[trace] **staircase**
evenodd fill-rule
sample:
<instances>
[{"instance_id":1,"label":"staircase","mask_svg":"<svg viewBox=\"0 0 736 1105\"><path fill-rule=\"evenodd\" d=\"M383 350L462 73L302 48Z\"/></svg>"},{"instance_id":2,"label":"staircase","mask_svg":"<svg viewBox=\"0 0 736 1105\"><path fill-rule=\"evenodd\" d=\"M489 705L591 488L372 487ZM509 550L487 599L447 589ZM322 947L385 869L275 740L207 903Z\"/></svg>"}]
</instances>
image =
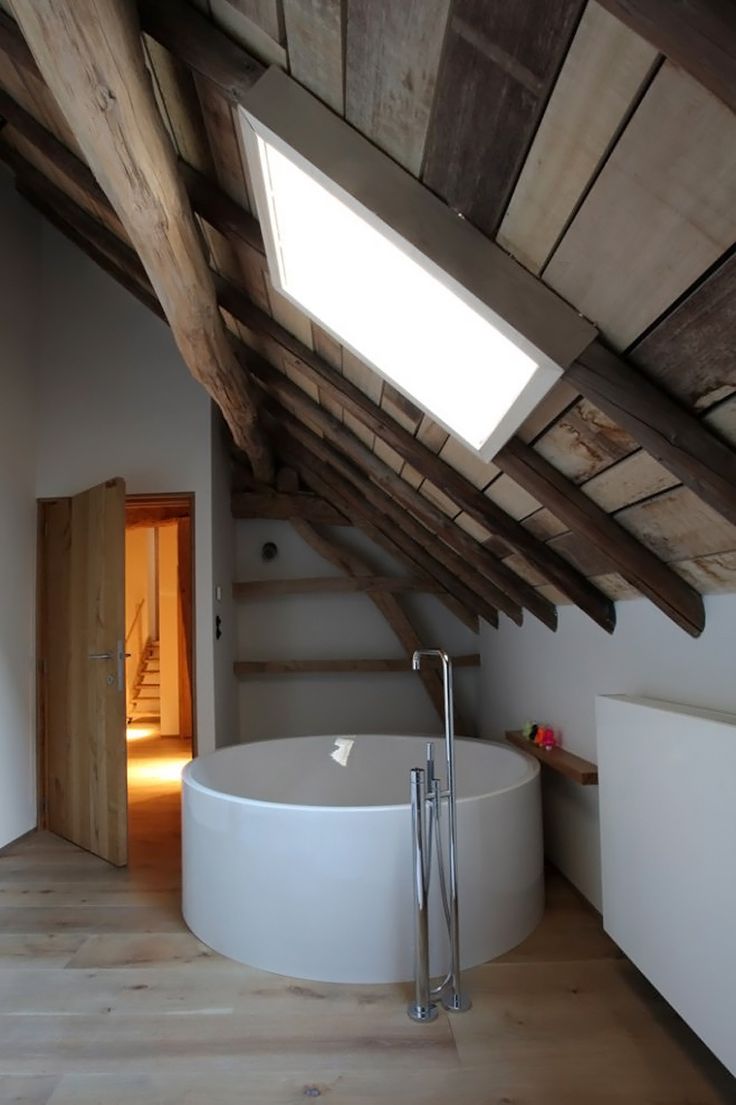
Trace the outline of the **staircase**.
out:
<instances>
[{"instance_id":1,"label":"staircase","mask_svg":"<svg viewBox=\"0 0 736 1105\"><path fill-rule=\"evenodd\" d=\"M137 722L160 723L160 664L159 641L149 641L144 648L129 704L128 725Z\"/></svg>"}]
</instances>

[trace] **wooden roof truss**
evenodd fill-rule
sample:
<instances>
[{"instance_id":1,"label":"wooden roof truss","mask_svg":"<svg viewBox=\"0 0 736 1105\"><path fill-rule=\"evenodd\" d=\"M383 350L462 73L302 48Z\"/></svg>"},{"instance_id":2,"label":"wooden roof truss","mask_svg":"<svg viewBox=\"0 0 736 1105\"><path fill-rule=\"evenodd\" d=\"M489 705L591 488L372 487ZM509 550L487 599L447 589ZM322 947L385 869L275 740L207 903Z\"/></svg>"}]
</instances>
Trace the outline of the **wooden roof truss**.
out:
<instances>
[{"instance_id":1,"label":"wooden roof truss","mask_svg":"<svg viewBox=\"0 0 736 1105\"><path fill-rule=\"evenodd\" d=\"M479 616L496 625L499 611L520 623L525 609L554 630L559 602L571 600L608 632L615 626L614 598L642 593L692 636L704 629L703 589L733 587L736 576L736 374L727 334L735 319L735 239L736 157L721 148L736 132L728 90L734 88L736 25L720 4L689 5L687 15L655 0L518 4L510 40L496 2L434 0L410 26L400 0L383 5L382 27L366 0L318 12L294 0L256 5L279 16L264 29L247 5L219 5L251 13L221 26L190 5L142 0L137 27L132 5L109 5L110 26L84 27L86 4L75 5L76 30L65 24L63 4L48 3L45 17L18 6L27 42L10 16L0 10L0 154L14 170L19 190L77 245L169 324L190 369L217 401L249 466L235 511L282 511L314 546L330 542L314 523L352 521L400 560L471 627ZM278 295L268 281L260 230L253 215L231 110L266 69L253 51L279 65L288 61L293 75L597 324L602 331L492 463L481 462ZM632 256L627 272L635 298L610 280L623 233L601 230L601 217L633 157L640 175L650 171L644 129L650 104L663 94L686 105L708 131L701 159L712 169L718 194L700 238L687 222L664 225L646 257ZM155 151L159 190L147 186L146 153L130 127L120 168L119 136L102 111L90 125L95 89L89 78L85 95L55 56L63 39L84 80L84 52L94 43L96 77L110 67L108 92L120 100L121 42L135 54L141 27L143 50L127 69L139 128ZM584 95L598 94L583 152L556 164ZM678 248L691 245L682 264L672 266L643 304L641 290L667 256L667 234ZM288 492L273 487L273 454L299 472L301 487ZM504 100L505 114L483 120L481 143L478 111L493 89ZM626 63L611 97L596 59ZM402 47L378 68L370 61L382 35ZM402 616L394 595L372 595L397 622ZM677 161L672 189L698 188ZM141 172L145 185L131 196L119 180ZM546 166L554 199L546 203L545 173L525 171L531 163ZM401 63L418 79L397 92ZM105 59L104 42L116 42L117 67ZM630 189L643 218L651 201ZM660 159L681 140L665 134ZM412 631L402 621L400 637L408 650ZM144 87L143 59L151 75L153 94ZM173 260L185 273L172 289ZM598 162L584 163L597 141ZM459 111L452 90L464 91Z\"/></svg>"}]
</instances>

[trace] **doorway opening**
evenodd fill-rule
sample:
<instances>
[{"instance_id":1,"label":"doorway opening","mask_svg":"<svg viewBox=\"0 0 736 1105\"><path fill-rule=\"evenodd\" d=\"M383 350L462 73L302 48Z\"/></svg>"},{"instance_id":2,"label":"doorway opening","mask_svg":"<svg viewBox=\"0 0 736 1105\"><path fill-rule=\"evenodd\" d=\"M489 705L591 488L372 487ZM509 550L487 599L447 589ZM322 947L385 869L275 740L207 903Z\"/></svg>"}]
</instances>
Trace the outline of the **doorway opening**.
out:
<instances>
[{"instance_id":1,"label":"doorway opening","mask_svg":"<svg viewBox=\"0 0 736 1105\"><path fill-rule=\"evenodd\" d=\"M195 752L193 646L193 496L186 494L159 496L135 495L126 498L125 559L126 742L131 862L136 862L137 841L144 852L153 845L164 847L171 836L166 826L178 814L181 769Z\"/></svg>"}]
</instances>

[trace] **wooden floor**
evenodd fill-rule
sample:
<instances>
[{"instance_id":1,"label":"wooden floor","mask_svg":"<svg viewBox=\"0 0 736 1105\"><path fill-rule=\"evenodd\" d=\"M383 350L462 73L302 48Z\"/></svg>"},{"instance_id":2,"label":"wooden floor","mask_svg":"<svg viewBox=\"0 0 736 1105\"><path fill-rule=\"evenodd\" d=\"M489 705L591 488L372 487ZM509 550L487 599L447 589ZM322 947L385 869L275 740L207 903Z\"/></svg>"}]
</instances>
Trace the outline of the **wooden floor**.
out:
<instances>
[{"instance_id":1,"label":"wooden floor","mask_svg":"<svg viewBox=\"0 0 736 1105\"><path fill-rule=\"evenodd\" d=\"M598 919L559 876L550 876L545 921L525 944L494 963L466 973L475 1008L469 1013L417 1027L406 1018L407 986L341 986L299 982L238 966L211 952L188 933L179 914L178 771L187 751L179 742L157 738L131 744L131 864L119 871L49 834L33 834L0 853L0 1104L32 1105L285 1105L319 1097L333 1105L455 1105L710 1105L736 1101L733 1081L605 937Z\"/></svg>"}]
</instances>

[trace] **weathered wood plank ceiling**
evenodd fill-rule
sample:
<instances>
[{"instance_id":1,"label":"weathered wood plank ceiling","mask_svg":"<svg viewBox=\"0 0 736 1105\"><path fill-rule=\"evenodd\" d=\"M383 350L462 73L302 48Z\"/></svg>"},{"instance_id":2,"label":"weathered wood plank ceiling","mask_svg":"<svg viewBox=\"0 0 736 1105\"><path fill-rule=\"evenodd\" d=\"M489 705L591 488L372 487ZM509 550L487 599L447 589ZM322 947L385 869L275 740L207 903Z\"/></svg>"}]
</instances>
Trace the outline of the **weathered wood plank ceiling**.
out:
<instances>
[{"instance_id":1,"label":"weathered wood plank ceiling","mask_svg":"<svg viewBox=\"0 0 736 1105\"><path fill-rule=\"evenodd\" d=\"M736 361L732 337L736 320L736 116L726 90L736 86L736 9L717 0L689 5L687 16L658 0L568 0L552 5L539 0L200 0L196 7L145 0L139 4L146 65L198 222L227 326L258 358L248 363L269 399L263 414L282 459L298 467L305 484L445 587L450 598L493 622L498 609L519 621L524 608L554 628L556 604L573 601L607 629L614 627L612 600L645 594L689 633L702 630L700 594L736 588ZM482 462L280 296L270 285L233 111L266 64L279 65L595 323L611 353L596 349L552 391L493 463ZM42 79L13 20L0 15L1 154L11 163L23 193L149 306L159 308L121 224L82 163L80 147ZM610 375L606 398L591 374L592 362ZM656 386L657 405L639 385L644 377Z\"/></svg>"}]
</instances>

